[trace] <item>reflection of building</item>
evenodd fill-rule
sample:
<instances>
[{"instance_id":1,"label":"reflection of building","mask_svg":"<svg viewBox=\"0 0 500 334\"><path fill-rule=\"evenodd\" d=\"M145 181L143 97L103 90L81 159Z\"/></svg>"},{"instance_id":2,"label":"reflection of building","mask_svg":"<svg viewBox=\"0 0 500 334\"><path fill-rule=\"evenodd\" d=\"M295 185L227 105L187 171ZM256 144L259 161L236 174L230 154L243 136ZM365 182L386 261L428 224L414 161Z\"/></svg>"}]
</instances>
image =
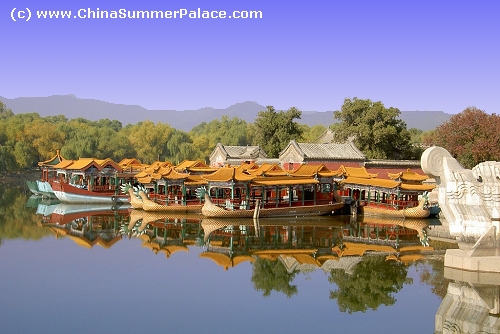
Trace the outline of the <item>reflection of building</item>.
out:
<instances>
[{"instance_id":1,"label":"reflection of building","mask_svg":"<svg viewBox=\"0 0 500 334\"><path fill-rule=\"evenodd\" d=\"M360 217L351 219L351 223L343 227L342 235L344 240L381 244L387 244L396 247L414 245L418 243L427 244L427 234L426 230L428 226L427 220L417 219L365 216Z\"/></svg>"},{"instance_id":2,"label":"reflection of building","mask_svg":"<svg viewBox=\"0 0 500 334\"><path fill-rule=\"evenodd\" d=\"M113 210L109 207L104 206L98 207L89 207L85 205L78 205L58 204L51 214L42 218L42 225L51 229L57 237L62 236L73 240L77 245L89 248L98 245L108 248L121 240L123 236L136 237L143 241L142 246L150 249L155 253L164 253L167 258L174 253L181 251L188 251L188 246L202 243L203 237L203 231L200 225L200 216L181 216L177 217L165 213L145 212L141 210Z\"/></svg>"},{"instance_id":3,"label":"reflection of building","mask_svg":"<svg viewBox=\"0 0 500 334\"><path fill-rule=\"evenodd\" d=\"M72 204L71 205L60 203L54 209L51 214L42 218L42 226L48 227L55 233L56 237L64 236L70 239L80 246L88 248L98 245L108 249L117 242L121 240L120 225L129 215L127 210L116 211L107 206L93 207L89 207L85 205Z\"/></svg>"},{"instance_id":4,"label":"reflection of building","mask_svg":"<svg viewBox=\"0 0 500 334\"><path fill-rule=\"evenodd\" d=\"M449 284L446 296L444 297L436 315L435 333L500 333L500 274L496 273L482 273L466 271L445 267L444 277L456 281Z\"/></svg>"},{"instance_id":5,"label":"reflection of building","mask_svg":"<svg viewBox=\"0 0 500 334\"><path fill-rule=\"evenodd\" d=\"M408 264L423 257L421 253L433 249L421 245L418 231L408 227L396 225L394 221L385 226L383 222L377 225L375 217L368 223L350 224L333 217L316 217L315 219L305 218L288 220L282 219L237 220L237 226L234 220L226 219L203 219L201 224L203 228L208 251L201 256L210 258L226 269L246 261L251 261L250 257L274 261L279 260L285 267L289 273L296 271L309 271L321 269L327 272L333 269L342 269L350 274L356 264L362 260L362 256L367 254L380 253L386 255L386 260ZM391 230L395 235L395 239L382 238L382 232L386 230Z\"/></svg>"},{"instance_id":6,"label":"reflection of building","mask_svg":"<svg viewBox=\"0 0 500 334\"><path fill-rule=\"evenodd\" d=\"M188 246L199 245L203 237L203 231L200 225L200 217L171 217L165 215L162 219L161 214L153 215L149 213L145 213L145 216L142 220L141 226L138 235L143 241L142 247L150 248L155 254L162 253L168 258L173 254L177 252L189 252Z\"/></svg>"}]
</instances>

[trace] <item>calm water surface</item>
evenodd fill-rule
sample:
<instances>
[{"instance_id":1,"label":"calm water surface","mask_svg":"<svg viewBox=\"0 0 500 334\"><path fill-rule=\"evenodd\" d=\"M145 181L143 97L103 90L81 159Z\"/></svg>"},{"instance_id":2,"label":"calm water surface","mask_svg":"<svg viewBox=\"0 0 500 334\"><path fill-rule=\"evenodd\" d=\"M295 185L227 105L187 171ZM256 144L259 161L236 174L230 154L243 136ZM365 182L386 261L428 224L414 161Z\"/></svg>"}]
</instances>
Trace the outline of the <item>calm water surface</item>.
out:
<instances>
[{"instance_id":1,"label":"calm water surface","mask_svg":"<svg viewBox=\"0 0 500 334\"><path fill-rule=\"evenodd\" d=\"M215 332L222 333L434 333L436 313L446 292L448 281L443 276L443 262L435 259L418 259L405 261L395 253L371 252L363 256L347 254L346 244L351 252L355 247L340 237L348 231L354 235L362 232L365 226L346 217L288 221L279 220L259 221L259 227L251 220L229 226L225 221L209 221L191 217L149 217L125 210L111 211L109 207L90 213L71 213L82 208L53 205L45 200L41 204L15 189L0 190L0 276L0 322L3 333L111 333L171 332L176 333ZM418 235L408 230L408 235L399 240L400 247L418 244ZM374 244L389 247L395 243L381 241L388 231L381 228Z\"/></svg>"}]
</instances>

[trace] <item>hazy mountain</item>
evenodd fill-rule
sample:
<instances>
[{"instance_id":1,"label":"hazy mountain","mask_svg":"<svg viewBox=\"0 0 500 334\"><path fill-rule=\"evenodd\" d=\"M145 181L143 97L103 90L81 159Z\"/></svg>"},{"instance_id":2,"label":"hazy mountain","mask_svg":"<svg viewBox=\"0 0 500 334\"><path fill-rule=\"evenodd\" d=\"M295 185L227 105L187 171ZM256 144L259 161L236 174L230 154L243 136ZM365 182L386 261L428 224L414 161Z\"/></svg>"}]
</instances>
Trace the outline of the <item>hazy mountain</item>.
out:
<instances>
[{"instance_id":1,"label":"hazy mountain","mask_svg":"<svg viewBox=\"0 0 500 334\"><path fill-rule=\"evenodd\" d=\"M198 124L220 118L224 115L231 117L238 117L248 122L253 122L259 111L266 110L265 106L249 101L235 104L225 109L217 109L209 107L196 110L177 111L173 110L149 110L137 105L116 104L92 99L81 99L72 94L68 95L57 95L46 97L22 97L11 99L0 97L1 101L16 114L22 113L35 112L39 113L42 117L62 114L71 119L80 117L91 120L97 120L105 118L121 121L123 125L137 123L145 120L166 123L177 129L188 131ZM408 128L418 128L425 131L433 129L448 119L453 115L438 111L402 111L401 117L406 123ZM302 119L297 122L309 125L329 125L334 123L332 111L325 112L303 111Z\"/></svg>"}]
</instances>

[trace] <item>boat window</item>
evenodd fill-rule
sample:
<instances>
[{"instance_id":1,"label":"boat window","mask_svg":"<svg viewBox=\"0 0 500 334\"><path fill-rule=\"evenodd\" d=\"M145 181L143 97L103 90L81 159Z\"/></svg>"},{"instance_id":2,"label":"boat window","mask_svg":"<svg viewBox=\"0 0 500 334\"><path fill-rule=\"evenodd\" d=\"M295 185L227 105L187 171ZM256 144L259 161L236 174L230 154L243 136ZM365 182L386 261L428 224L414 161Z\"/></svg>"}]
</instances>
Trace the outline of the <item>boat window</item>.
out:
<instances>
[{"instance_id":1,"label":"boat window","mask_svg":"<svg viewBox=\"0 0 500 334\"><path fill-rule=\"evenodd\" d=\"M321 184L321 192L323 193L327 193L331 192L332 189L330 184Z\"/></svg>"}]
</instances>

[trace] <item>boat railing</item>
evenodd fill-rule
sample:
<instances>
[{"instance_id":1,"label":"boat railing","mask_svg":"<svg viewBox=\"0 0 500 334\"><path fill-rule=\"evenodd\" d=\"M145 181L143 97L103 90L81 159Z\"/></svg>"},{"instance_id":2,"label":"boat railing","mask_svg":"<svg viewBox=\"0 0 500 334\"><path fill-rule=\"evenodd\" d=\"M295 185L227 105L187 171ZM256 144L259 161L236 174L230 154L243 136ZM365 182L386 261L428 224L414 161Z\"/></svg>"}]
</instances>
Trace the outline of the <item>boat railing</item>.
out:
<instances>
[{"instance_id":1,"label":"boat railing","mask_svg":"<svg viewBox=\"0 0 500 334\"><path fill-rule=\"evenodd\" d=\"M387 209L396 209L396 210L415 207L418 206L418 201L410 200L387 200L379 202L376 201L360 200L359 203L362 206L368 206Z\"/></svg>"},{"instance_id":2,"label":"boat railing","mask_svg":"<svg viewBox=\"0 0 500 334\"><path fill-rule=\"evenodd\" d=\"M149 199L150 199L155 202L162 205L195 205L200 204L200 199L199 199L195 197L188 198L184 198L181 193L181 195L167 195L163 194L149 193L148 195Z\"/></svg>"},{"instance_id":3,"label":"boat railing","mask_svg":"<svg viewBox=\"0 0 500 334\"><path fill-rule=\"evenodd\" d=\"M92 185L91 188L92 191L100 192L105 191L114 191L115 187L116 186L106 185Z\"/></svg>"},{"instance_id":4,"label":"boat railing","mask_svg":"<svg viewBox=\"0 0 500 334\"><path fill-rule=\"evenodd\" d=\"M276 198L269 198L262 200L261 198L255 197L256 198L244 199L242 200L238 198L237 199L217 198L211 198L211 201L215 204L224 207L234 209L240 209L254 208L256 200L260 200L260 204L262 208L272 208L291 207L289 206L295 207L302 206L323 205L330 204L332 200L328 199L307 200L301 201L301 200L289 202L288 198L284 199L283 198L279 198L277 203Z\"/></svg>"}]
</instances>

